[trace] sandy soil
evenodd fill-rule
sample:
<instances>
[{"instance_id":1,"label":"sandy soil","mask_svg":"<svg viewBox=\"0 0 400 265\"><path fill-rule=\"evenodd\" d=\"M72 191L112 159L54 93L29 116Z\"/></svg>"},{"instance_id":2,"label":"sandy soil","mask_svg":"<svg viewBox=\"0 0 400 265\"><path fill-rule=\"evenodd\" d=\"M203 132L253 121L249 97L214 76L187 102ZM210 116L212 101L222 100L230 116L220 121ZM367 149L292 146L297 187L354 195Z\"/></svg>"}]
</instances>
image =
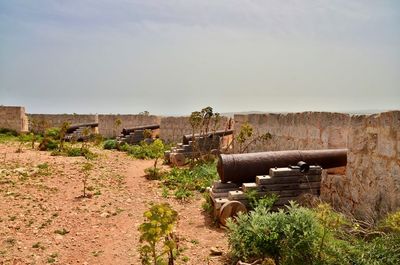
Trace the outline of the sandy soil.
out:
<instances>
[{"instance_id":1,"label":"sandy soil","mask_svg":"<svg viewBox=\"0 0 400 265\"><path fill-rule=\"evenodd\" d=\"M152 165L153 161L134 160L123 153L114 151L96 150L99 155L93 162L94 168L91 172L88 183L91 198L81 198L83 173L81 169L85 159L81 157L62 157L50 156L49 152L32 151L26 146L22 153L16 153L17 144L0 144L0 264L140 264L138 249L139 236L138 227L143 221L143 212L147 209L150 202L169 202L180 215L176 230L179 240L179 247L184 250L176 264L226 264L226 255L219 257L210 256L210 248L215 247L227 253L227 242L224 230L214 226L210 217L201 210L203 199L199 193L189 202L183 203L171 198L163 198L157 181L149 181L144 176L144 169Z\"/></svg>"}]
</instances>

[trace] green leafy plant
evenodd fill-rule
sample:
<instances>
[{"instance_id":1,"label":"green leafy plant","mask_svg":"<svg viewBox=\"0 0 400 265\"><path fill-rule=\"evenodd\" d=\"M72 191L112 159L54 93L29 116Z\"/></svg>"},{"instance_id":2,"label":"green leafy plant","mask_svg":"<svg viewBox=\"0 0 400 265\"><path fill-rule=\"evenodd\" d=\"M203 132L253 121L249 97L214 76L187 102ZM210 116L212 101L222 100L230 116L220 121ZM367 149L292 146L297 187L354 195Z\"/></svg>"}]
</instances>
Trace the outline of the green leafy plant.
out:
<instances>
[{"instance_id":1,"label":"green leafy plant","mask_svg":"<svg viewBox=\"0 0 400 265\"><path fill-rule=\"evenodd\" d=\"M167 148L164 144L161 139L157 139L152 143L141 142L140 145L135 145L126 147L127 153L132 156L138 159L158 159L163 156L164 152Z\"/></svg>"},{"instance_id":2,"label":"green leafy plant","mask_svg":"<svg viewBox=\"0 0 400 265\"><path fill-rule=\"evenodd\" d=\"M13 141L17 140L18 133L15 131L9 129L1 128L0 129L0 143L9 142L9 141Z\"/></svg>"},{"instance_id":3,"label":"green leafy plant","mask_svg":"<svg viewBox=\"0 0 400 265\"><path fill-rule=\"evenodd\" d=\"M262 142L269 141L272 137L272 135L268 132L264 133L260 135L255 134L253 128L250 124L246 122L246 123L242 124L239 133L234 139L232 142L232 146L236 143L238 144L237 149L237 153L242 153L246 152L251 145L261 141Z\"/></svg>"},{"instance_id":4,"label":"green leafy plant","mask_svg":"<svg viewBox=\"0 0 400 265\"><path fill-rule=\"evenodd\" d=\"M60 128L50 128L45 130L43 137L38 147L40 151L54 150L58 149L59 146Z\"/></svg>"},{"instance_id":5,"label":"green leafy plant","mask_svg":"<svg viewBox=\"0 0 400 265\"><path fill-rule=\"evenodd\" d=\"M117 149L117 140L113 139L109 139L105 141L103 145L103 148L108 150Z\"/></svg>"},{"instance_id":6,"label":"green leafy plant","mask_svg":"<svg viewBox=\"0 0 400 265\"><path fill-rule=\"evenodd\" d=\"M173 191L176 198L185 200L192 196L194 191L204 192L207 187L211 186L212 182L218 178L216 166L216 161L205 163L201 163L197 164L191 168L174 168L169 171L164 173L161 178L162 185Z\"/></svg>"},{"instance_id":7,"label":"green leafy plant","mask_svg":"<svg viewBox=\"0 0 400 265\"><path fill-rule=\"evenodd\" d=\"M369 235L375 235L371 238L359 237L359 233L350 228L359 225L348 220L342 215L336 212L327 204L323 203L312 209L301 207L292 202L285 211L281 209L277 212L271 212L262 205L258 205L255 209L247 214L242 213L234 220L228 220L228 238L233 260L243 259L247 261L263 260L267 258L272 258L276 264L341 264L364 265L375 264L379 265L388 264L400 264L400 234L395 232L387 233L370 231Z\"/></svg>"},{"instance_id":8,"label":"green leafy plant","mask_svg":"<svg viewBox=\"0 0 400 265\"><path fill-rule=\"evenodd\" d=\"M312 264L312 254L316 249L320 231L320 227L311 210L301 207L292 202L285 213L282 209L278 212L269 212L265 207L257 207L248 214L239 214L235 222L228 220L227 225L230 232L228 238L231 249L231 253L235 259L242 258L246 260L265 259L263 258L272 257L281 264Z\"/></svg>"},{"instance_id":9,"label":"green leafy plant","mask_svg":"<svg viewBox=\"0 0 400 265\"><path fill-rule=\"evenodd\" d=\"M162 141L158 139L157 139L150 145L151 147L151 152L155 159L153 166L153 167L146 169L145 172L146 172L149 179L160 179L162 175L161 169L157 168L159 159L162 157L163 157L164 153L165 147Z\"/></svg>"},{"instance_id":10,"label":"green leafy plant","mask_svg":"<svg viewBox=\"0 0 400 265\"><path fill-rule=\"evenodd\" d=\"M400 211L396 211L398 212L391 213L386 216L386 217L379 225L381 229L386 230L391 232L400 233Z\"/></svg>"},{"instance_id":11,"label":"green leafy plant","mask_svg":"<svg viewBox=\"0 0 400 265\"><path fill-rule=\"evenodd\" d=\"M153 166L153 167L146 168L144 171L146 174L146 178L150 180L160 180L166 172L163 170L157 167Z\"/></svg>"},{"instance_id":12,"label":"green leafy plant","mask_svg":"<svg viewBox=\"0 0 400 265\"><path fill-rule=\"evenodd\" d=\"M262 207L267 209L268 210L269 210L273 207L274 203L278 200L278 196L275 194L270 194L262 196L259 196L257 190L250 190L245 193L245 194L248 201L252 210L258 207Z\"/></svg>"},{"instance_id":13,"label":"green leafy plant","mask_svg":"<svg viewBox=\"0 0 400 265\"><path fill-rule=\"evenodd\" d=\"M151 206L149 210L144 213L145 222L140 225L139 230L141 234L140 239L140 245L139 250L141 258L142 264L147 265L160 265L164 264L173 265L177 255L177 244L173 232L174 227L177 221L177 217L178 215L176 211L172 209L170 205L166 203L156 204Z\"/></svg>"}]
</instances>

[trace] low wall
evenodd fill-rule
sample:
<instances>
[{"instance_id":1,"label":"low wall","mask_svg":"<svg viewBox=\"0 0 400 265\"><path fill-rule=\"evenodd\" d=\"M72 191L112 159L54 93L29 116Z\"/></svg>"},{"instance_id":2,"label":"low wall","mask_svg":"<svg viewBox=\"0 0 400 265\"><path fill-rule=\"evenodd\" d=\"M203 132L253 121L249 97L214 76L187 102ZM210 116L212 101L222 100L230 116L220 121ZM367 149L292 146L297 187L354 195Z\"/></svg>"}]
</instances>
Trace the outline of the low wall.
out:
<instances>
[{"instance_id":1,"label":"low wall","mask_svg":"<svg viewBox=\"0 0 400 265\"><path fill-rule=\"evenodd\" d=\"M109 114L111 115L98 115L99 127L99 132L102 136L107 138L114 137L120 134L122 130L122 128L126 128L144 125L159 124L161 119L159 116L151 115L118 115L120 114L115 115ZM122 123L118 126L116 126L116 121L119 119Z\"/></svg>"},{"instance_id":2,"label":"low wall","mask_svg":"<svg viewBox=\"0 0 400 265\"><path fill-rule=\"evenodd\" d=\"M0 128L4 128L14 130L18 132L24 132L28 131L28 120L25 113L25 108L20 106L0 106Z\"/></svg>"},{"instance_id":3,"label":"low wall","mask_svg":"<svg viewBox=\"0 0 400 265\"><path fill-rule=\"evenodd\" d=\"M69 122L72 124L89 123L98 122L98 118L97 114L27 114L29 121L29 130L37 132L43 132L44 129L54 127L59 127L65 122Z\"/></svg>"},{"instance_id":4,"label":"low wall","mask_svg":"<svg viewBox=\"0 0 400 265\"><path fill-rule=\"evenodd\" d=\"M168 142L177 143L182 141L183 135L192 133L192 128L189 122L189 116L185 116L175 117L169 116L171 117L162 117L160 125L160 138ZM220 121L217 127L217 130L222 130L228 128L229 118L222 115Z\"/></svg>"}]
</instances>

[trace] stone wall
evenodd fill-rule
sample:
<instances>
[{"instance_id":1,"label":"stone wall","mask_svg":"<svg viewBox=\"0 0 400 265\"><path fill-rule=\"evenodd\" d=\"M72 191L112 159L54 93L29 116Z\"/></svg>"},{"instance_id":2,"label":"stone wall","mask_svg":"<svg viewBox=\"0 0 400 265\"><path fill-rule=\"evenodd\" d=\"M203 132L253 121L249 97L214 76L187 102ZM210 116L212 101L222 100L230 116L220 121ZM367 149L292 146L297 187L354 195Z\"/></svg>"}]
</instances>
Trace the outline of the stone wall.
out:
<instances>
[{"instance_id":1,"label":"stone wall","mask_svg":"<svg viewBox=\"0 0 400 265\"><path fill-rule=\"evenodd\" d=\"M107 138L114 137L120 134L122 130L122 128L126 128L144 125L159 124L161 119L159 116L149 115L118 115L120 114L115 115L109 114L111 115L98 115L99 127L99 132L102 136ZM121 121L121 125L116 127L115 123L118 118Z\"/></svg>"},{"instance_id":2,"label":"stone wall","mask_svg":"<svg viewBox=\"0 0 400 265\"><path fill-rule=\"evenodd\" d=\"M345 176L332 176L326 180L326 197L336 206L341 208L345 207L358 218L373 221L389 212L400 209L400 111L394 111L371 115L357 115L351 116L350 127L348 138L348 162Z\"/></svg>"},{"instance_id":3,"label":"stone wall","mask_svg":"<svg viewBox=\"0 0 400 265\"><path fill-rule=\"evenodd\" d=\"M0 106L0 128L4 128L14 130L18 132L24 132L28 131L28 125L27 118L25 113L25 109L24 107L16 106Z\"/></svg>"},{"instance_id":4,"label":"stone wall","mask_svg":"<svg viewBox=\"0 0 400 265\"><path fill-rule=\"evenodd\" d=\"M335 174L324 174L321 190L321 197L331 203L336 207L353 214L358 218L373 221L387 213L400 208L400 110L370 115L351 115L339 113L315 112L310 112L279 114L269 113L265 114L235 115L235 135L239 133L241 125L247 122L254 128L255 135L268 132L272 135L272 139L265 142L256 144L250 147L249 152L300 149L348 148L348 161L346 170ZM99 122L99 133L106 137L115 136L115 131L118 135L123 127L131 127L152 124L160 124L160 138L169 142L181 142L183 134L188 134L192 132L188 116L182 117L168 117L137 115L89 115L67 114L27 114L31 124L33 120L37 122L46 121L47 127L56 127L67 121L73 124L92 122ZM0 128L6 128L18 131L27 131L27 118L23 107L10 107L0 106ZM230 119L223 116L218 129L226 129ZM121 119L121 125L115 130L114 124L117 119Z\"/></svg>"},{"instance_id":5,"label":"stone wall","mask_svg":"<svg viewBox=\"0 0 400 265\"><path fill-rule=\"evenodd\" d=\"M192 133L192 128L189 122L189 116L185 116L175 117L171 116L169 117L162 117L160 125L160 138L168 142L177 143L182 141L183 135L190 134ZM230 118L222 116L218 126L217 130L223 130L228 127L229 119Z\"/></svg>"},{"instance_id":6,"label":"stone wall","mask_svg":"<svg viewBox=\"0 0 400 265\"><path fill-rule=\"evenodd\" d=\"M36 132L42 132L44 128L59 127L65 122L69 122L73 124L89 123L98 122L98 118L97 114L28 114L29 126L29 130L32 130Z\"/></svg>"},{"instance_id":7,"label":"stone wall","mask_svg":"<svg viewBox=\"0 0 400 265\"><path fill-rule=\"evenodd\" d=\"M275 151L279 150L310 149L343 148L347 147L347 137L349 129L350 118L349 114L322 112L304 112L298 113L277 114L273 113L260 114L238 115L234 115L235 125L235 134L237 135L240 131L240 127L246 122L252 126L255 134L257 135L269 132L272 136L271 140L263 142L259 142L249 147L249 151L253 152L260 151Z\"/></svg>"},{"instance_id":8,"label":"stone wall","mask_svg":"<svg viewBox=\"0 0 400 265\"><path fill-rule=\"evenodd\" d=\"M371 115L352 115L336 113L314 112L279 114L269 114L235 115L235 134L238 134L241 125L247 122L253 127L256 133L263 133L268 132L272 134L272 139L264 143L260 143L251 147L250 151L265 151L299 149L348 148L348 159L346 171L341 174L324 174L321 190L321 197L338 208L353 215L357 218L373 222L387 213L400 209L400 110Z\"/></svg>"}]
</instances>

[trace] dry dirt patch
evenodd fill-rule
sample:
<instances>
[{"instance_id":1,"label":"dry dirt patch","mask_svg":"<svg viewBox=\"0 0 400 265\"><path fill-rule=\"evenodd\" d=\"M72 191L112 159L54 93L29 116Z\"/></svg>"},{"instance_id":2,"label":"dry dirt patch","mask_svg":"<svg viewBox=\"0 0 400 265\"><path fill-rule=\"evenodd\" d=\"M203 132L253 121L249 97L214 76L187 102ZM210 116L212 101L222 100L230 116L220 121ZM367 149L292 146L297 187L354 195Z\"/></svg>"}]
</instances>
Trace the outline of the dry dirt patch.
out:
<instances>
[{"instance_id":1,"label":"dry dirt patch","mask_svg":"<svg viewBox=\"0 0 400 265\"><path fill-rule=\"evenodd\" d=\"M211 247L218 247L226 253L227 245L224 231L213 226L212 221L201 209L202 198L199 193L190 202L182 203L172 198L163 198L157 182L146 180L144 176L144 169L152 165L153 161L134 160L123 153L112 151L96 150L99 156L93 162L94 166L88 182L89 192L92 198L79 198L82 193L82 165L86 160L81 157L70 157L50 156L50 152L42 152L25 149L23 153L16 153L17 144L0 144L0 264L140 264L138 249L139 234L138 227L143 221L142 213L147 209L150 202L168 201L179 214L179 221L176 229L179 239L179 246L184 250L177 264L225 264L225 257L209 257ZM187 262L182 261L188 258Z\"/></svg>"}]
</instances>

